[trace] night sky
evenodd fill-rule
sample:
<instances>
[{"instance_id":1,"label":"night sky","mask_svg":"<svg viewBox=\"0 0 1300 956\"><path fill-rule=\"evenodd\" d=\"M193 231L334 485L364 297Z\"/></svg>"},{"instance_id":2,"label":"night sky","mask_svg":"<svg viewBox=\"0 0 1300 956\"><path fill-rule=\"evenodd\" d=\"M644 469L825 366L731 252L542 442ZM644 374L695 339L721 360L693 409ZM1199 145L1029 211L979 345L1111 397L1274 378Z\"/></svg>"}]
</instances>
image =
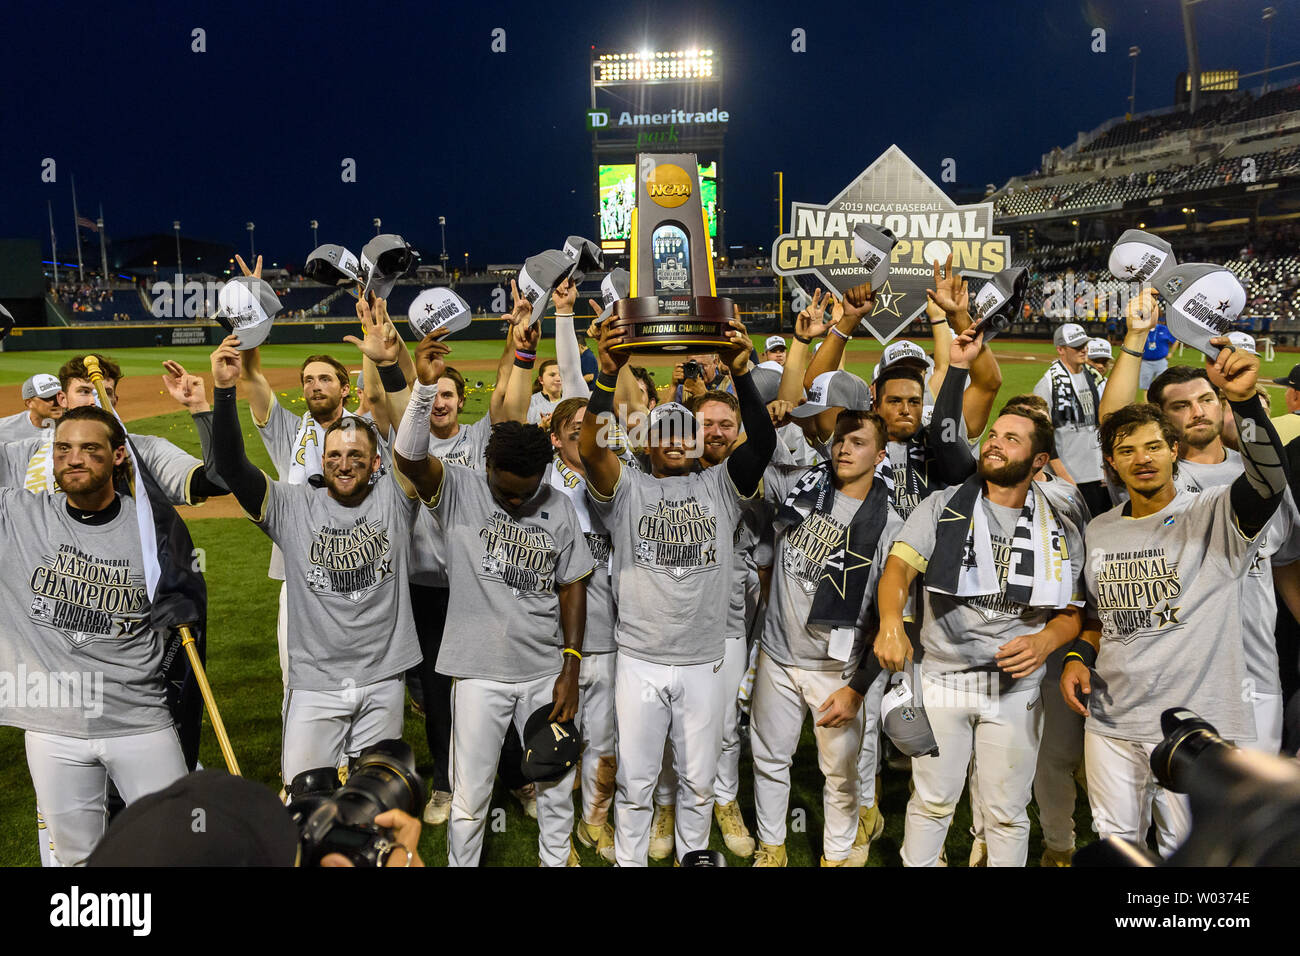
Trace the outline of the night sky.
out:
<instances>
[{"instance_id":1,"label":"night sky","mask_svg":"<svg viewBox=\"0 0 1300 956\"><path fill-rule=\"evenodd\" d=\"M173 219L181 219L184 236L247 247L246 220L255 221L258 251L282 264L302 262L310 248L309 220L320 220L320 239L361 249L377 215L435 262L439 249L437 215L445 215L452 263L518 262L574 232L592 233L591 143L585 125L589 49L712 47L725 73L723 107L730 112L724 172L728 243L769 244L773 237L772 171L785 170L787 200L826 202L894 141L937 182L943 158L955 158L959 186L978 187L1035 169L1044 152L1125 111L1130 83L1129 46L1140 44L1137 109L1168 106L1186 58L1178 0L835 3L777 2L443 3L255 4L235 2L114 6L35 3L6 18L0 120L0 237L49 238L46 202L52 198L63 261L73 248L70 177L75 174L81 213L93 218L101 202L111 238L170 232ZM1263 2L1208 0L1197 9L1202 67L1258 70L1264 62ZM1272 31L1272 65L1300 59L1300 0L1270 0L1279 12ZM42 158L57 160L57 184L40 182ZM357 183L340 182L342 158L357 160ZM191 53L191 29L205 28L207 53ZM1094 26L1106 29L1106 54L1090 51ZM491 30L505 28L507 52L491 53ZM793 29L806 30L807 53L791 52Z\"/></svg>"}]
</instances>

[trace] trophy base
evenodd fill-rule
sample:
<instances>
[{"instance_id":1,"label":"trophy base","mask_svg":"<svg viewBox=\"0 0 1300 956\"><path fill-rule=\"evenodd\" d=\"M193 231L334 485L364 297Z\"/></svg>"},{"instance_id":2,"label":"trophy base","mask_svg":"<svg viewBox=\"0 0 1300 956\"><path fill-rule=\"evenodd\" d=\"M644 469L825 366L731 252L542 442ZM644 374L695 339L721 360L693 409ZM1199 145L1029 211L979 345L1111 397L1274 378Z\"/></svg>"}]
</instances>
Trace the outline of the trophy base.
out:
<instances>
[{"instance_id":1,"label":"trophy base","mask_svg":"<svg viewBox=\"0 0 1300 956\"><path fill-rule=\"evenodd\" d=\"M628 329L629 335L623 343L613 346L613 351L635 354L672 354L713 352L728 346L729 323L738 317L733 300L727 297L705 296L691 297L646 296L617 300L611 321L616 320ZM665 311L675 306L683 311Z\"/></svg>"}]
</instances>

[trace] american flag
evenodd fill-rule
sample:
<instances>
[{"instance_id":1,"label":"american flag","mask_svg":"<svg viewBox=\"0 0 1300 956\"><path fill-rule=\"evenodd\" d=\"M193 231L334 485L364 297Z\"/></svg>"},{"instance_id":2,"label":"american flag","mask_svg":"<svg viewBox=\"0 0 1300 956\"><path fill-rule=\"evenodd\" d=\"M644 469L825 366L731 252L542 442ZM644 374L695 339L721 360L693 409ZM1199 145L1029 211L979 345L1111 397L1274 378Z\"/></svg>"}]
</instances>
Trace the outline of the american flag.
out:
<instances>
[{"instance_id":1,"label":"american flag","mask_svg":"<svg viewBox=\"0 0 1300 956\"><path fill-rule=\"evenodd\" d=\"M96 222L86 217L78 216L76 221L78 226L97 232L99 230Z\"/></svg>"}]
</instances>

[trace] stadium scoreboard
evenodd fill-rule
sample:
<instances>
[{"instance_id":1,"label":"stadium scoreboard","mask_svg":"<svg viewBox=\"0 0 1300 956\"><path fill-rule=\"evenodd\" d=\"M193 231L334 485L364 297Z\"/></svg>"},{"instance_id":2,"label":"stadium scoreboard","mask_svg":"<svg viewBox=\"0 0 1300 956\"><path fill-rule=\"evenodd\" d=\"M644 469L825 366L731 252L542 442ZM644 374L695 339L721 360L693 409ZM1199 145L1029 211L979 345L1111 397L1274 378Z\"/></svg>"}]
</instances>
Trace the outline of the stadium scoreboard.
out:
<instances>
[{"instance_id":1,"label":"stadium scoreboard","mask_svg":"<svg viewBox=\"0 0 1300 956\"><path fill-rule=\"evenodd\" d=\"M632 208L635 204L635 163L639 152L695 153L698 157L701 194L713 249L723 248L724 139L732 117L723 100L720 63L712 48L688 47L682 49L626 51L592 49L590 68L590 105L585 124L592 141L592 190L595 213L595 231L607 256L627 256Z\"/></svg>"}]
</instances>

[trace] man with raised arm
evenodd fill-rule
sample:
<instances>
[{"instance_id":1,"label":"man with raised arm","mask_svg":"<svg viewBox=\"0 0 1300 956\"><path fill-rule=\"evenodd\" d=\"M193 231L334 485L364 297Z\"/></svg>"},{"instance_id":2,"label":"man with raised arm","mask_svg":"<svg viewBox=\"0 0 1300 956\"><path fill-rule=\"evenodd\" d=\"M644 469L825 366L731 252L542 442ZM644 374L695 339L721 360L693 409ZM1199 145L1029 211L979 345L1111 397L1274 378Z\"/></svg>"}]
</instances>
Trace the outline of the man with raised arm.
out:
<instances>
[{"instance_id":1,"label":"man with raised arm","mask_svg":"<svg viewBox=\"0 0 1300 956\"><path fill-rule=\"evenodd\" d=\"M651 471L648 475L625 464L605 442L618 373L631 356L616 349L627 333L622 323L610 320L602 325L599 352L600 369L580 434L580 454L586 470L588 497L611 533L618 609L615 707L619 726L615 850L619 866L646 866L654 786L663 762L665 739L671 739L678 788L675 823L677 856L707 848L726 697L720 686L728 602L717 599L728 588L733 571L733 544L743 502L755 496L776 442L775 430L747 370L752 345L741 323L733 320L727 333L731 345L725 351L748 440L719 466L698 472L694 459L699 453L695 418L678 403L660 403L650 415L647 446Z\"/></svg>"}]
</instances>

